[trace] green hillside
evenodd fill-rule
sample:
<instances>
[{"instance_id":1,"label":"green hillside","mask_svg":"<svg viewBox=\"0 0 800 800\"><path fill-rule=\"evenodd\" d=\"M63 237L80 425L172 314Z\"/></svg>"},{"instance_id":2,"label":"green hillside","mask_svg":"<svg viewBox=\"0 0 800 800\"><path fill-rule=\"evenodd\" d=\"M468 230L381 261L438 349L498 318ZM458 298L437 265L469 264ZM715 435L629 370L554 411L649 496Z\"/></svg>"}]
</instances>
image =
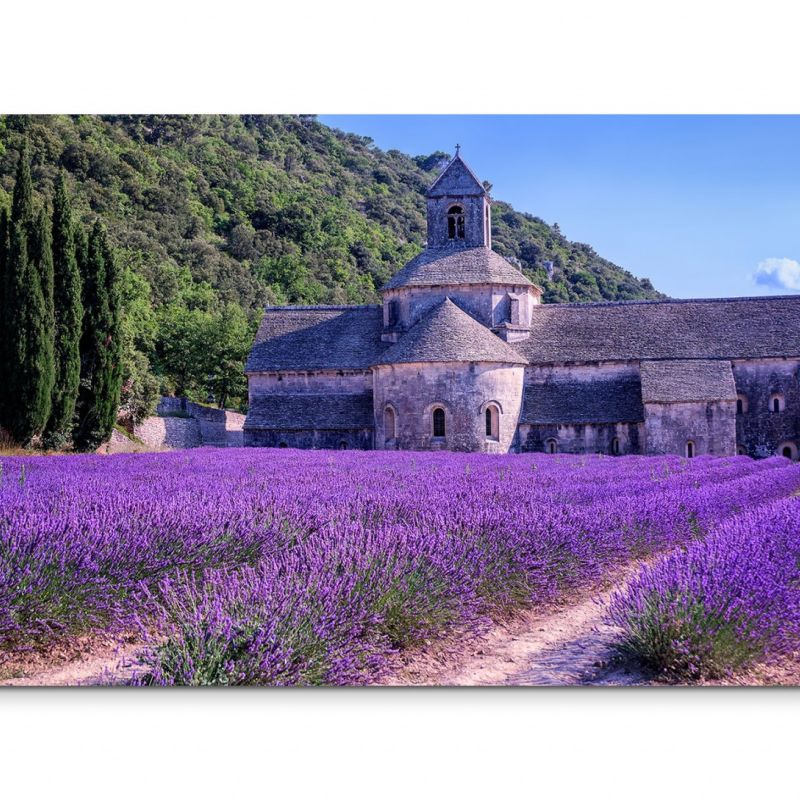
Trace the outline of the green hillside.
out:
<instances>
[{"instance_id":1,"label":"green hillside","mask_svg":"<svg viewBox=\"0 0 800 800\"><path fill-rule=\"evenodd\" d=\"M30 141L33 180L39 202L50 205L56 176L63 167L76 214L87 224L101 216L125 268L127 382L143 392L177 391L201 400L214 388L217 398L240 403L247 392L238 374L262 305L269 303L375 303L380 285L422 247L425 235L424 192L448 157L442 152L416 157L378 149L366 138L330 129L309 116L10 116L0 117L0 204L9 205L19 147L25 137ZM660 298L648 280L639 279L597 255L590 246L570 242L553 226L497 200L493 209L493 248L519 265L530 278L544 288L546 302ZM544 269L546 260L554 263L552 279Z\"/></svg>"}]
</instances>

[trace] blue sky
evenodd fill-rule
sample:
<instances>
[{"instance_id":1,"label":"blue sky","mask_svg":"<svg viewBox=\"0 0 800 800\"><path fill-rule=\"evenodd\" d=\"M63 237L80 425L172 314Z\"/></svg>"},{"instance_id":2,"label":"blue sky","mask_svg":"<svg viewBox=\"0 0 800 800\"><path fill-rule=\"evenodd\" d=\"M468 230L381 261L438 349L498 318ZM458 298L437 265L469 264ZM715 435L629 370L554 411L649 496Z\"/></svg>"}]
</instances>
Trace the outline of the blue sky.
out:
<instances>
[{"instance_id":1,"label":"blue sky","mask_svg":"<svg viewBox=\"0 0 800 800\"><path fill-rule=\"evenodd\" d=\"M462 154L480 177L493 183L492 195L552 223L556 221L569 239L591 244L598 253L641 277L649 277L657 288L674 297L705 297L795 293L800 291L800 116L388 116L320 115L320 120L328 125L371 137L382 150L394 148L415 156L441 150L452 153L457 142L462 145Z\"/></svg>"}]
</instances>

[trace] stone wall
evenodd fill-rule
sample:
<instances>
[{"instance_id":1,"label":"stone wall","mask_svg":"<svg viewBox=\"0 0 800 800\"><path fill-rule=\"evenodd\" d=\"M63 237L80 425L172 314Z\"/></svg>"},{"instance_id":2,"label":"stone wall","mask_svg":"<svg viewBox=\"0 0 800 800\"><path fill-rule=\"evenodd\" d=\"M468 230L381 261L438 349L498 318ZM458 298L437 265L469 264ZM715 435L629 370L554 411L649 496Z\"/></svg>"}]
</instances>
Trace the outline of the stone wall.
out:
<instances>
[{"instance_id":1,"label":"stone wall","mask_svg":"<svg viewBox=\"0 0 800 800\"><path fill-rule=\"evenodd\" d=\"M513 448L519 419L524 373L524 367L481 363L428 363L378 366L374 369L375 445L378 449L446 450L507 453ZM495 403L499 410L498 437L487 437L485 412L488 403ZM445 437L433 437L433 411L438 406L445 411ZM396 415L395 421L396 437L387 436L384 416L386 406L391 406Z\"/></svg>"},{"instance_id":2,"label":"stone wall","mask_svg":"<svg viewBox=\"0 0 800 800\"><path fill-rule=\"evenodd\" d=\"M271 447L285 447L303 449L352 449L365 450L372 449L372 429L367 429L348 431L307 430L299 431L253 430L245 430L243 434L244 446Z\"/></svg>"},{"instance_id":3,"label":"stone wall","mask_svg":"<svg viewBox=\"0 0 800 800\"><path fill-rule=\"evenodd\" d=\"M686 403L645 403L645 453L650 454L686 454L688 441L694 443L695 455L707 454L725 456L736 455L736 401L706 401Z\"/></svg>"},{"instance_id":4,"label":"stone wall","mask_svg":"<svg viewBox=\"0 0 800 800\"><path fill-rule=\"evenodd\" d=\"M396 300L399 305L399 321L402 327L409 328L441 301L448 297L475 318L488 327L494 327L508 320L510 315L509 294L517 296L519 300L519 319L518 324L522 327L530 326L534 306L539 302L539 297L530 286L486 284L429 287L408 287L384 291L384 325L388 326L389 320L388 303Z\"/></svg>"},{"instance_id":5,"label":"stone wall","mask_svg":"<svg viewBox=\"0 0 800 800\"><path fill-rule=\"evenodd\" d=\"M556 444L556 452L577 454L590 453L599 453L613 455L625 455L642 453L644 423L588 423L579 425L555 424L528 424L520 425L518 450L522 452L549 452L549 443L552 439ZM614 440L617 440L617 449L615 453Z\"/></svg>"},{"instance_id":6,"label":"stone wall","mask_svg":"<svg viewBox=\"0 0 800 800\"><path fill-rule=\"evenodd\" d=\"M171 417L148 417L135 427L134 435L145 443L150 449L182 449L198 447L202 444L200 426L197 420L192 418Z\"/></svg>"},{"instance_id":7,"label":"stone wall","mask_svg":"<svg viewBox=\"0 0 800 800\"><path fill-rule=\"evenodd\" d=\"M245 415L236 412L201 405L180 397L165 397L161 398L157 408L158 416L148 417L135 427L133 434L149 447L155 449L182 449L196 447L203 445L223 447L228 446L242 446L242 431Z\"/></svg>"},{"instance_id":8,"label":"stone wall","mask_svg":"<svg viewBox=\"0 0 800 800\"><path fill-rule=\"evenodd\" d=\"M251 398L261 393L312 394L358 394L372 390L375 398L374 446L380 449L446 449L485 452L548 451L548 440L556 439L558 453L614 453L615 439L620 453L686 453L686 442L694 441L696 454L732 455L738 451L754 457L767 457L789 447L795 459L800 448L800 362L782 359L732 361L736 386L745 403L744 413L736 415L736 403L727 401L645 404L645 423L518 424L521 401L523 368L474 364L436 364L383 366L370 370L253 375L250 379ZM192 414L202 443L302 447L363 449L373 447L373 433L368 430L343 431L255 431L241 435L242 415L238 415L238 427L230 412L200 406L179 398L163 398L159 412ZM638 375L638 364L631 362L533 366L525 368L525 381L569 379L588 383L617 376ZM197 446L173 443L192 440L191 426L176 420L170 432L163 427L147 435L161 447ZM494 400L501 408L499 437L494 440L485 436L485 403ZM439 402L446 411L446 437L442 440L432 437L432 409ZM388 439L384 426L384 410L388 404L395 410L397 437ZM779 413L770 410L769 400L779 393L785 406ZM436 294L427 290L426 298Z\"/></svg>"},{"instance_id":9,"label":"stone wall","mask_svg":"<svg viewBox=\"0 0 800 800\"><path fill-rule=\"evenodd\" d=\"M733 369L737 392L743 400L743 412L736 415L736 431L737 443L743 453L755 457L764 457L782 453L784 447L790 447L795 457L800 446L800 362L780 359L758 360L733 362ZM783 398L783 410L776 412L771 410L770 399L777 394Z\"/></svg>"}]
</instances>

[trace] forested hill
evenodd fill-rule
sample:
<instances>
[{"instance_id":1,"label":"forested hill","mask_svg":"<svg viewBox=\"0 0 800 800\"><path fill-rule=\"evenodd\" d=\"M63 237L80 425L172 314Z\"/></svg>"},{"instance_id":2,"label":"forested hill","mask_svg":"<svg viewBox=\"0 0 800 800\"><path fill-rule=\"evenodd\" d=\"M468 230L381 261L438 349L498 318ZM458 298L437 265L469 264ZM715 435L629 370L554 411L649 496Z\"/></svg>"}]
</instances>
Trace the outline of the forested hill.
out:
<instances>
[{"instance_id":1,"label":"forested hill","mask_svg":"<svg viewBox=\"0 0 800 800\"><path fill-rule=\"evenodd\" d=\"M33 182L40 202L49 204L56 175L63 167L75 214L88 223L101 216L128 275L130 353L138 353L139 368L159 377L162 387L197 396L207 393L199 373L211 367L197 358L235 360L246 347L260 307L267 303L375 303L380 286L424 245L425 234L425 192L448 157L444 152L412 157L393 150L383 153L367 138L334 130L309 117L242 116L0 116L0 204L9 205L19 150L24 137L30 142ZM652 285L598 256L590 246L567 241L557 228L497 200L493 207L493 249L517 261L526 274L545 289L545 302L659 298ZM219 352L192 353L191 339L224 338L222 327L229 333ZM555 264L551 279L545 270L546 260Z\"/></svg>"}]
</instances>

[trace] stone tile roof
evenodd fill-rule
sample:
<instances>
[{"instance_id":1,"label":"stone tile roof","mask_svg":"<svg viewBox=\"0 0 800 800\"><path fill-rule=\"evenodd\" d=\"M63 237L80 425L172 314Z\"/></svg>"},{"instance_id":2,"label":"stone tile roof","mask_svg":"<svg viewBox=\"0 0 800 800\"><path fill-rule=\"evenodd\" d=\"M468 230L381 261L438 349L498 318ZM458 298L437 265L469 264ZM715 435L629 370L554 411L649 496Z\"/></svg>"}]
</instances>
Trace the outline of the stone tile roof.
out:
<instances>
[{"instance_id":1,"label":"stone tile roof","mask_svg":"<svg viewBox=\"0 0 800 800\"><path fill-rule=\"evenodd\" d=\"M377 364L390 364L432 362L490 362L514 364L522 364L526 361L519 353L450 300L446 298L435 306L380 357Z\"/></svg>"},{"instance_id":2,"label":"stone tile roof","mask_svg":"<svg viewBox=\"0 0 800 800\"><path fill-rule=\"evenodd\" d=\"M587 380L554 379L539 383L526 384L523 391L523 406L519 422L530 424L572 424L630 422L639 422L644 420L640 381L636 375L627 374L613 377L600 377Z\"/></svg>"},{"instance_id":3,"label":"stone tile roof","mask_svg":"<svg viewBox=\"0 0 800 800\"><path fill-rule=\"evenodd\" d=\"M389 345L381 341L383 322L381 306L308 306L266 307L263 317L245 368L245 372L328 369L366 369L376 362Z\"/></svg>"},{"instance_id":4,"label":"stone tile roof","mask_svg":"<svg viewBox=\"0 0 800 800\"><path fill-rule=\"evenodd\" d=\"M251 404L244 426L245 430L259 429L264 430L349 430L370 428L374 427L373 410L373 398L371 393L356 395L268 394L256 396Z\"/></svg>"},{"instance_id":5,"label":"stone tile roof","mask_svg":"<svg viewBox=\"0 0 800 800\"><path fill-rule=\"evenodd\" d=\"M486 191L481 182L458 153L443 170L428 190L427 197L457 196L475 196L485 195Z\"/></svg>"},{"instance_id":6,"label":"stone tile roof","mask_svg":"<svg viewBox=\"0 0 800 800\"><path fill-rule=\"evenodd\" d=\"M676 361L643 361L640 368L643 402L688 402L736 399L736 389L731 365L729 361L715 360L680 360Z\"/></svg>"},{"instance_id":7,"label":"stone tile roof","mask_svg":"<svg viewBox=\"0 0 800 800\"><path fill-rule=\"evenodd\" d=\"M454 245L446 247L426 249L405 265L386 285L383 289L390 289L408 286L454 285L471 284L500 283L529 286L533 285L520 271L504 258L487 247L466 247Z\"/></svg>"},{"instance_id":8,"label":"stone tile roof","mask_svg":"<svg viewBox=\"0 0 800 800\"><path fill-rule=\"evenodd\" d=\"M790 357L800 356L800 296L624 302L613 303L540 305L533 308L531 337L513 345L533 363L610 360Z\"/></svg>"}]
</instances>

